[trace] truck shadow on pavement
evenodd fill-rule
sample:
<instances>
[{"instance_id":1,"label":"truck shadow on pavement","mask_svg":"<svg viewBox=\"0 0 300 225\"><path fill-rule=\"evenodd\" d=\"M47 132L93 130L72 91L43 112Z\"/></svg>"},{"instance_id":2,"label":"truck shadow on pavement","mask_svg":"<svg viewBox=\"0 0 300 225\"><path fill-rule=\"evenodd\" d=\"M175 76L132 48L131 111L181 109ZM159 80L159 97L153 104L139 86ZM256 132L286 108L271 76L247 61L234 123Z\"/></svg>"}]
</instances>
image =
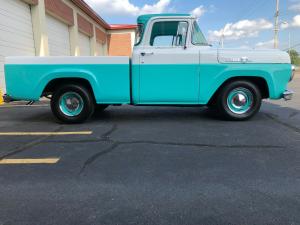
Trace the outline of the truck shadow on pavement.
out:
<instances>
[{"instance_id":1,"label":"truck shadow on pavement","mask_svg":"<svg viewBox=\"0 0 300 225\"><path fill-rule=\"evenodd\" d=\"M207 107L141 107L121 107L111 107L106 110L107 111L95 113L89 122L104 121L112 121L116 122L129 121L147 121L151 120L176 121L192 121L196 120L207 121L213 121L234 122L224 120L217 112ZM264 102L260 112L248 121L265 121L266 117L270 119L278 118L287 119L294 120L290 122L295 122L295 119L300 119L300 110L290 107L282 106L268 102Z\"/></svg>"},{"instance_id":2,"label":"truck shadow on pavement","mask_svg":"<svg viewBox=\"0 0 300 225\"><path fill-rule=\"evenodd\" d=\"M217 115L210 112L212 111L205 107L160 107L152 106L154 107L144 106L139 106L134 108L132 107L126 107L111 107L107 109L107 110L103 112L99 112L94 114L91 120L93 121L102 120L125 121L134 120L138 121L161 120L169 120L167 121L176 120L191 120L204 118L205 119L217 119Z\"/></svg>"},{"instance_id":3,"label":"truck shadow on pavement","mask_svg":"<svg viewBox=\"0 0 300 225\"><path fill-rule=\"evenodd\" d=\"M278 123L288 123L288 125L297 129L300 128L300 111L295 107L284 106L271 103L272 102L264 102L259 113L250 120L245 122L240 122L224 121L218 114L218 113L206 107L176 107L140 106L136 107L132 106L112 106L103 112L98 112L93 115L91 119L85 123L88 124L106 122L112 122L116 123L121 122L130 122L134 121L139 122L143 122L156 121L154 122L164 121L173 122L171 121L180 122L203 121L208 122L235 123L262 122L268 119L272 120ZM1 120L7 123L12 122L32 123L32 122L44 124L62 124L53 116L49 107L43 106L45 107L26 107L26 109L22 108L2 108L0 112Z\"/></svg>"},{"instance_id":4,"label":"truck shadow on pavement","mask_svg":"<svg viewBox=\"0 0 300 225\"><path fill-rule=\"evenodd\" d=\"M129 121L163 121L196 121L224 121L217 112L205 106L201 107L157 107L155 106L151 107L147 106L147 107L140 106L135 108L131 107L126 107L111 107L106 110L107 111L95 113L92 117L90 121L94 122L97 121L112 121L116 122ZM254 118L257 120L263 119L259 112ZM225 122L231 122L230 120Z\"/></svg>"}]
</instances>

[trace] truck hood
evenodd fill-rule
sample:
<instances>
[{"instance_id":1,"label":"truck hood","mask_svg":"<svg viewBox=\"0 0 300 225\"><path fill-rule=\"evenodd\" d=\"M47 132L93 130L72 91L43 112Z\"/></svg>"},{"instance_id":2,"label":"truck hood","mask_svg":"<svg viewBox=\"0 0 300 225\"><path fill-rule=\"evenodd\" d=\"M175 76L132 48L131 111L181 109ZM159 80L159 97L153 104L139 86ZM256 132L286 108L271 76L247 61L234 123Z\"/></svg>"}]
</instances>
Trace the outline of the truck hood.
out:
<instances>
[{"instance_id":1,"label":"truck hood","mask_svg":"<svg viewBox=\"0 0 300 225\"><path fill-rule=\"evenodd\" d=\"M278 50L271 50L269 49L265 50L243 49L218 49L218 59L219 63L227 63L225 64L232 63L249 63L253 64L257 63L276 64L290 64L291 62L290 58L288 54L288 53Z\"/></svg>"}]
</instances>

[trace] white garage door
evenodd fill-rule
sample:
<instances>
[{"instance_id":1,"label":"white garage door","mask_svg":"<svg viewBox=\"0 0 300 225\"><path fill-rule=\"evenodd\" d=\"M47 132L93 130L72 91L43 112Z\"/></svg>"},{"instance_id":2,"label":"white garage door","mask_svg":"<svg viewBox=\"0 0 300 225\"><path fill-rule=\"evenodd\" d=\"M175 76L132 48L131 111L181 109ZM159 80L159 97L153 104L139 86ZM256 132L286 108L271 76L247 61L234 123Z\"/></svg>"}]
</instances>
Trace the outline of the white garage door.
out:
<instances>
[{"instance_id":1,"label":"white garage door","mask_svg":"<svg viewBox=\"0 0 300 225\"><path fill-rule=\"evenodd\" d=\"M69 29L68 25L49 15L46 16L48 32L49 53L52 56L69 56L70 54L70 40Z\"/></svg>"},{"instance_id":2,"label":"white garage door","mask_svg":"<svg viewBox=\"0 0 300 225\"><path fill-rule=\"evenodd\" d=\"M105 54L105 49L104 51L105 45L101 44L103 43L96 42L96 55L99 56L104 56Z\"/></svg>"},{"instance_id":3,"label":"white garage door","mask_svg":"<svg viewBox=\"0 0 300 225\"><path fill-rule=\"evenodd\" d=\"M35 55L34 38L33 39L32 23L30 9L29 5L20 0L0 0L0 88L5 92L4 66L4 56L20 56Z\"/></svg>"},{"instance_id":4,"label":"white garage door","mask_svg":"<svg viewBox=\"0 0 300 225\"><path fill-rule=\"evenodd\" d=\"M82 33L79 32L79 43L80 51L80 55L85 56L89 56L91 55L90 38L86 35Z\"/></svg>"}]
</instances>

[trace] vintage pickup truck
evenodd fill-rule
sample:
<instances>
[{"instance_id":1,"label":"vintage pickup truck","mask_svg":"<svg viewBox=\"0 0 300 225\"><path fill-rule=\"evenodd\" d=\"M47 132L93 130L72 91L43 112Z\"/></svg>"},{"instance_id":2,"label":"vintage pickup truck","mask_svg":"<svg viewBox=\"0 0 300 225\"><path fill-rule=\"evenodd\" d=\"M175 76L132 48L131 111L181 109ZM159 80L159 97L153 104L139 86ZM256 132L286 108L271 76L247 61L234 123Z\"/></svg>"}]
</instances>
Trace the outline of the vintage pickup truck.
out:
<instances>
[{"instance_id":1,"label":"vintage pickup truck","mask_svg":"<svg viewBox=\"0 0 300 225\"><path fill-rule=\"evenodd\" d=\"M89 118L96 109L103 110L110 105L118 105L129 104L137 106L142 105L201 106L205 105L216 108L225 118L232 120L246 120L255 115L259 110L263 99L291 99L293 92L287 90L288 83L293 77L293 71L289 55L279 50L241 50L214 48L208 44L199 27L195 18L188 14L157 14L155 15L143 15L138 18L138 37L131 58L127 57L7 57L5 65L5 72L7 92L6 99L19 100L37 101L44 96L50 97L53 114L60 120L67 123L75 123L82 122Z\"/></svg>"}]
</instances>

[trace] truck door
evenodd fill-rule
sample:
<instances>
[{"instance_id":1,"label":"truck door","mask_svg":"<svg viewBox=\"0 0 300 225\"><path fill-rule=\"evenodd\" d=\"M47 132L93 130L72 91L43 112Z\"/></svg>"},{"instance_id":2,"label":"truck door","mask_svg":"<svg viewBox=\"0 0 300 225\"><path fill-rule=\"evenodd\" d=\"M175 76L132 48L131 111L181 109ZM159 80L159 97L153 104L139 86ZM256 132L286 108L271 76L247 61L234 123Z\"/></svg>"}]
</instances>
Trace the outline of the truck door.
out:
<instances>
[{"instance_id":1,"label":"truck door","mask_svg":"<svg viewBox=\"0 0 300 225\"><path fill-rule=\"evenodd\" d=\"M199 104L199 50L195 50L195 48L189 48L187 44L189 37L189 21L184 19L180 20L170 19L159 19L151 22L145 41L144 47L140 51L140 65L139 104Z\"/></svg>"}]
</instances>

